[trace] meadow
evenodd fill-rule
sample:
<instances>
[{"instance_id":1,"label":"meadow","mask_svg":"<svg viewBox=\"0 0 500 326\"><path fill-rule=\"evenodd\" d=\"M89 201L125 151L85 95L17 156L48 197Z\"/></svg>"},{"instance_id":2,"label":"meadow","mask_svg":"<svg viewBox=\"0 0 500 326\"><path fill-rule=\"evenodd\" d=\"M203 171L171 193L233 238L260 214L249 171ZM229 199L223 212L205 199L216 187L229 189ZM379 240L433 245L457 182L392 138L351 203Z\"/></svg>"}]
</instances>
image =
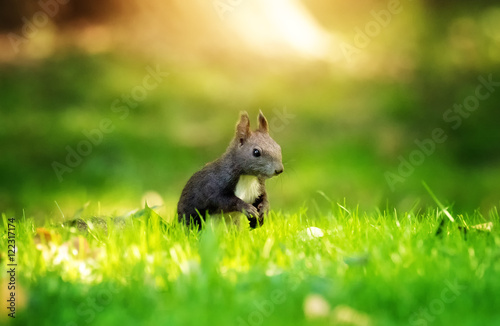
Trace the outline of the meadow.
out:
<instances>
[{"instance_id":1,"label":"meadow","mask_svg":"<svg viewBox=\"0 0 500 326\"><path fill-rule=\"evenodd\" d=\"M16 252L16 319L9 318L5 309L0 321L18 325L288 325L493 325L499 323L499 238L497 204L498 166L487 160L477 163L454 160L456 136L448 127L449 140L437 147L392 189L384 174L398 174L399 156L408 158L419 148L412 139L426 140L433 129L412 127L415 121L405 121L405 130L420 130L403 134L399 116L386 113L409 104L397 93L406 92L416 98L413 85L365 83L353 106L351 99L353 92L341 82L316 75L310 87L294 80L305 71L301 70L271 77L256 76L251 88L261 89L257 101L240 87L236 93L227 92L229 80L239 74L229 71L223 80L215 70L177 72L167 65L162 71L173 71L141 102L126 104L124 97L131 93L155 65L147 62L131 62L118 56L86 56L68 53L27 71L21 67L3 67L4 105L12 110L2 110L2 145L6 153L0 164L4 232L0 242L2 264L8 264L9 220L14 217ZM272 137L282 146L285 174L267 181L272 210L263 227L252 231L222 223L208 224L200 234L175 223L175 206L184 183L193 172L222 153L233 135L239 111L245 108L253 117L260 106L270 121ZM494 103L494 92L491 100L481 103L483 110L463 124L474 124ZM9 276L6 272L1 285L2 297L9 298ZM366 111L377 98L384 110ZM464 94L472 93L477 83L472 79ZM494 158L494 147L489 146L483 155ZM202 87L193 87L195 81L210 81ZM436 195L429 193L421 183L427 182ZM211 94L224 94L215 99L207 96L207 86ZM491 130L478 126L478 130L491 136ZM477 230L471 226L486 224L486 230ZM102 76L93 84L95 74Z\"/></svg>"},{"instance_id":2,"label":"meadow","mask_svg":"<svg viewBox=\"0 0 500 326\"><path fill-rule=\"evenodd\" d=\"M274 97L259 96L260 103L245 95L243 88L236 94L225 93L227 79L210 84L212 94L227 94L225 106L220 107L191 82L216 79L218 71L194 71L168 75L141 103L125 104L124 99L148 73L148 62L131 63L116 56L83 57L71 54L50 60L36 69L4 68L4 104L16 110L3 110L2 145L8 155L1 160L3 217L2 249L9 247L9 219L15 218L16 266L16 319L8 318L6 309L0 320L15 325L286 325L492 325L500 322L497 307L500 238L497 227L499 219L496 207L497 165L481 164L471 171L469 163L451 163L454 138L441 145L392 190L384 174L388 172L397 173L399 161L392 154L409 156L417 148L411 140L415 133L399 137L398 118L389 118L387 112L405 102L390 85L367 84L355 107L362 110L378 91L388 92L383 110L368 117L339 109L351 96L329 93L343 84L316 77L321 90L288 81L304 71L257 81L263 95L271 85L286 85L272 91ZM261 106L271 123L271 133L283 148L285 174L267 181L272 210L264 226L253 231L222 223L208 224L200 234L175 223L175 206L182 186L193 171L221 154L232 136L240 108L253 108ZM328 106L317 105L313 112L308 109L319 93ZM8 275L2 279L2 297L9 298ZM421 183L425 180L444 204L439 204ZM91 82L98 70L103 78L99 84ZM8 263L8 250L1 251L2 263ZM471 227L487 223L487 231ZM422 140L429 134L425 129L417 138ZM25 91L24 97L10 95ZM51 93L56 84L58 97ZM274 98L286 105L275 105Z\"/></svg>"},{"instance_id":3,"label":"meadow","mask_svg":"<svg viewBox=\"0 0 500 326\"><path fill-rule=\"evenodd\" d=\"M495 0L431 2L370 0L353 3L317 0L311 1L204 1L194 3L156 0L127 2L127 7L115 0L17 1L15 5L0 4L0 89L0 270L1 325L331 325L500 325L499 273L500 115L500 10ZM253 128L260 109L268 119L271 135L283 149L284 173L266 182L272 210L262 227L253 230L210 218L200 233L177 223L175 213L180 193L188 178L205 164L219 157L231 140L241 111L248 111Z\"/></svg>"},{"instance_id":4,"label":"meadow","mask_svg":"<svg viewBox=\"0 0 500 326\"><path fill-rule=\"evenodd\" d=\"M148 206L126 217L88 218L91 206L79 211L74 217L80 223L66 224L51 223L37 224L29 217L17 217L15 221L17 274L16 287L17 311L11 325L278 325L493 325L500 323L498 311L500 284L498 213L495 209L487 218L476 214L470 216L457 214L453 223L440 208L404 212L395 210L367 213L332 202L330 208L321 214L313 213L304 208L292 213L271 212L263 227L253 230L231 224L208 222L202 232L188 230L183 225L167 222ZM1 247L6 248L7 240L2 236ZM8 217L3 214L3 225L7 227Z\"/></svg>"}]
</instances>

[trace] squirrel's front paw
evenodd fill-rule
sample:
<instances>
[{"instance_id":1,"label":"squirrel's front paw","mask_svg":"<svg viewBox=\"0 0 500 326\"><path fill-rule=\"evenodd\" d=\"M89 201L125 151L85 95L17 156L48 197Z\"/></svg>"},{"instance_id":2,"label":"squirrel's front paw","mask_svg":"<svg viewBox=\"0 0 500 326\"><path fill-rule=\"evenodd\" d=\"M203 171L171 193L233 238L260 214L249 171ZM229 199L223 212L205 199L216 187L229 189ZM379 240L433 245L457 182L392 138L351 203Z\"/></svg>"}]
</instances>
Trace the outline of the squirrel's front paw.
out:
<instances>
[{"instance_id":1,"label":"squirrel's front paw","mask_svg":"<svg viewBox=\"0 0 500 326\"><path fill-rule=\"evenodd\" d=\"M257 218L249 218L248 221L249 219L250 228L254 229L263 225L264 221L264 217L265 216L261 215Z\"/></svg>"},{"instance_id":2,"label":"squirrel's front paw","mask_svg":"<svg viewBox=\"0 0 500 326\"><path fill-rule=\"evenodd\" d=\"M258 218L260 214L259 213L258 209L252 205L248 205L244 208L244 212L248 219L254 219Z\"/></svg>"},{"instance_id":3,"label":"squirrel's front paw","mask_svg":"<svg viewBox=\"0 0 500 326\"><path fill-rule=\"evenodd\" d=\"M256 207L251 205L252 208L256 210L256 214L255 216L252 212L251 216L247 215L250 224L250 228L254 229L263 225L264 221L264 214L268 211L264 211L264 209L267 209L266 205L263 203L260 204Z\"/></svg>"}]
</instances>

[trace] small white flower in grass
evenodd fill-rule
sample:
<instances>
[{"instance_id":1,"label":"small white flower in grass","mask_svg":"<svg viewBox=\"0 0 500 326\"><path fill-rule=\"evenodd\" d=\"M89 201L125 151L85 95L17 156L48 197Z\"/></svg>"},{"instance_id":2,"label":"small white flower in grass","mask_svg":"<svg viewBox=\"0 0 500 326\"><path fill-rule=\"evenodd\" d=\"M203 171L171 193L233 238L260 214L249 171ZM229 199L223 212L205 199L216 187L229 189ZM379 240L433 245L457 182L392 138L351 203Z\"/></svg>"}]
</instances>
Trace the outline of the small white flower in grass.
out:
<instances>
[{"instance_id":1,"label":"small white flower in grass","mask_svg":"<svg viewBox=\"0 0 500 326\"><path fill-rule=\"evenodd\" d=\"M61 246L58 248L56 248L55 252L55 256L53 260L53 264L56 265L58 265L62 263L63 262L72 261L72 258L69 253L69 250L68 246Z\"/></svg>"},{"instance_id":2,"label":"small white flower in grass","mask_svg":"<svg viewBox=\"0 0 500 326\"><path fill-rule=\"evenodd\" d=\"M316 294L310 294L305 298L304 303L304 313L306 318L311 319L315 319L328 317L330 312L330 306L328 302L320 295Z\"/></svg>"},{"instance_id":3,"label":"small white flower in grass","mask_svg":"<svg viewBox=\"0 0 500 326\"><path fill-rule=\"evenodd\" d=\"M82 279L85 279L91 276L92 272L91 268L84 262L79 262L78 265L78 269L80 273Z\"/></svg>"},{"instance_id":4,"label":"small white flower in grass","mask_svg":"<svg viewBox=\"0 0 500 326\"><path fill-rule=\"evenodd\" d=\"M309 240L311 240L315 238L320 238L324 236L324 233L322 229L315 227L310 227L304 230L299 233L299 237L304 241Z\"/></svg>"}]
</instances>

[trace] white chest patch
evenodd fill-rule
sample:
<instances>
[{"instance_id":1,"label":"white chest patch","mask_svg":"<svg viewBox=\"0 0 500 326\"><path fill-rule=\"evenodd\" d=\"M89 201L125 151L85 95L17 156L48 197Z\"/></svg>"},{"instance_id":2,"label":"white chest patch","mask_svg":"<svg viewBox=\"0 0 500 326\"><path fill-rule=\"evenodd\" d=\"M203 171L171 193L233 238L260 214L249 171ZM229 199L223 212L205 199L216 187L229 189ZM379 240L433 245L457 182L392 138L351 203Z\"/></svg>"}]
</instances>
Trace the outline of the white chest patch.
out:
<instances>
[{"instance_id":1,"label":"white chest patch","mask_svg":"<svg viewBox=\"0 0 500 326\"><path fill-rule=\"evenodd\" d=\"M247 203L252 204L255 200L255 199L261 195L261 187L259 183L258 178L254 176L241 175L235 189L235 195Z\"/></svg>"}]
</instances>

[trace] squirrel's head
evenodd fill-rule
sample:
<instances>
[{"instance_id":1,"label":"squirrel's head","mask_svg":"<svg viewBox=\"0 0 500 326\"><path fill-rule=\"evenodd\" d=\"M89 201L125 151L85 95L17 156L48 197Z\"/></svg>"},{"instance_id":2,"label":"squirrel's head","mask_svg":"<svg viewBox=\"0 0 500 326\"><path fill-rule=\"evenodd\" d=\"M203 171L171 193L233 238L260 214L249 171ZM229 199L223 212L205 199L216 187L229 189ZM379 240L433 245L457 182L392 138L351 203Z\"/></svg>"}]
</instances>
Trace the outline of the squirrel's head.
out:
<instances>
[{"instance_id":1,"label":"squirrel's head","mask_svg":"<svg viewBox=\"0 0 500 326\"><path fill-rule=\"evenodd\" d=\"M247 113L243 112L236 127L236 133L232 148L243 174L256 176L264 178L270 178L283 172L284 168L282 162L281 148L270 136L268 123L261 111L258 117L258 127L255 131L251 131L249 117Z\"/></svg>"}]
</instances>

